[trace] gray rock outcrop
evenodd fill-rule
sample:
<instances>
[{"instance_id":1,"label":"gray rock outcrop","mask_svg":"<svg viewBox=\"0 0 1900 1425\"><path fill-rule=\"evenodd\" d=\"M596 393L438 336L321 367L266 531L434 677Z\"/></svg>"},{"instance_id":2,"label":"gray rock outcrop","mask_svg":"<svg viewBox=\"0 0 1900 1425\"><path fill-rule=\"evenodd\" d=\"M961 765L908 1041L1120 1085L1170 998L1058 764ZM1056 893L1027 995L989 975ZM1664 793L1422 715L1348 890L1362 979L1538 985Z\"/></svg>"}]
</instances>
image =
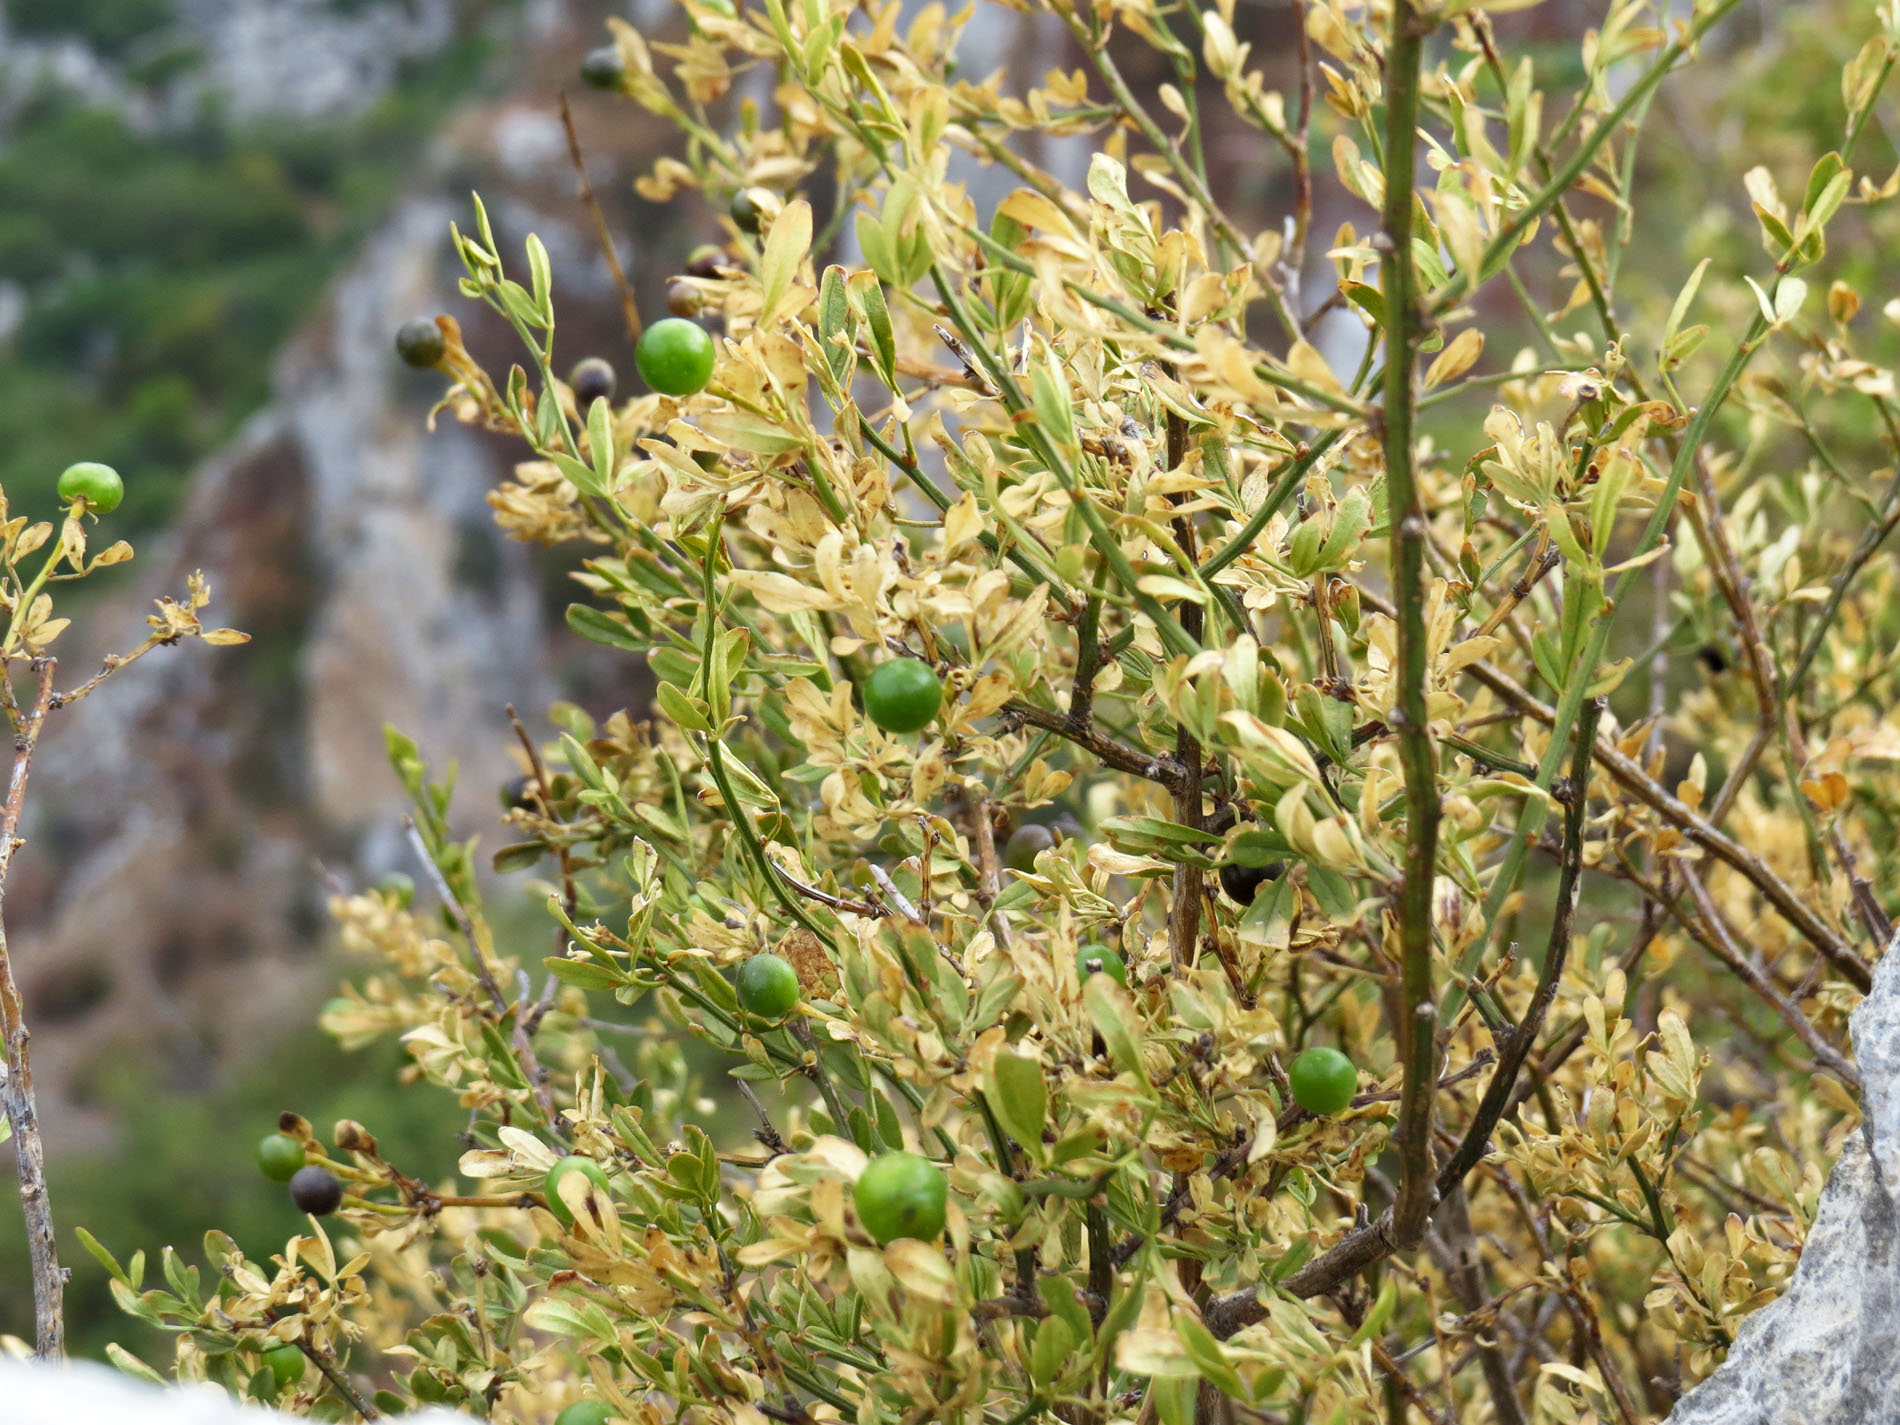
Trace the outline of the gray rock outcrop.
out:
<instances>
[{"instance_id":1,"label":"gray rock outcrop","mask_svg":"<svg viewBox=\"0 0 1900 1425\"><path fill-rule=\"evenodd\" d=\"M0 1359L0 1416L10 1425L264 1425L299 1418L264 1409L237 1405L215 1385L160 1390L100 1366L83 1362L57 1367ZM402 1417L413 1425L461 1425L469 1418L446 1410L430 1410Z\"/></svg>"},{"instance_id":2,"label":"gray rock outcrop","mask_svg":"<svg viewBox=\"0 0 1900 1425\"><path fill-rule=\"evenodd\" d=\"M1746 1319L1723 1366L1680 1401L1666 1425L1887 1425L1900 1419L1900 955L1891 944L1875 972L1873 990L1851 1016L1853 1048L1864 1078L1863 1127L1849 1138L1830 1176L1792 1283L1778 1299Z\"/></svg>"}]
</instances>

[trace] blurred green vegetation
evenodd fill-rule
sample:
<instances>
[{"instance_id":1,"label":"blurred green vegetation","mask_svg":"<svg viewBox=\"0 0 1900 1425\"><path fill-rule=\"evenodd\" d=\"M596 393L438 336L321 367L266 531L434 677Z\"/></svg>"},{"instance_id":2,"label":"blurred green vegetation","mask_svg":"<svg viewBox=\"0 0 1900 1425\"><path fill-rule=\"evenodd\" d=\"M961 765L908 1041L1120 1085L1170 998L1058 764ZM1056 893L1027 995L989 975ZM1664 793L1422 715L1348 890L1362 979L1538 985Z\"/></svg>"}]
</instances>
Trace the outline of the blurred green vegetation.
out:
<instances>
[{"instance_id":1,"label":"blurred green vegetation","mask_svg":"<svg viewBox=\"0 0 1900 1425\"><path fill-rule=\"evenodd\" d=\"M231 122L210 103L184 128L141 131L115 112L87 106L49 87L30 97L0 141L0 280L25 294L26 310L0 355L0 483L16 506L46 514L58 472L75 459L106 460L128 476L122 518L128 533L164 522L192 465L220 445L269 394L271 357L406 183L447 106L485 74L492 44L475 25L462 40L405 73L393 92L355 120L326 125ZM170 0L6 0L10 22L23 34L66 33L88 41L104 59L144 55L123 74L129 88L158 82L191 57L150 44L169 20Z\"/></svg>"}]
</instances>

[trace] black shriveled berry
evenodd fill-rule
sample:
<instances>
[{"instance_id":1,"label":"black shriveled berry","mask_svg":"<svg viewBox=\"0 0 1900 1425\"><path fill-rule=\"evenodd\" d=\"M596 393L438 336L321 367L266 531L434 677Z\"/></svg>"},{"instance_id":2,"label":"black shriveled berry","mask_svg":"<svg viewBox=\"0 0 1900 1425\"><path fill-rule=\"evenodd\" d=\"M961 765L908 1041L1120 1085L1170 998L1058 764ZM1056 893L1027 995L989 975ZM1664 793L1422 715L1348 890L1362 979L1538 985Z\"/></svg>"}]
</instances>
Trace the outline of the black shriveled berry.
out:
<instances>
[{"instance_id":1,"label":"black shriveled berry","mask_svg":"<svg viewBox=\"0 0 1900 1425\"><path fill-rule=\"evenodd\" d=\"M297 1171L291 1179L289 1188L292 1201L299 1210L314 1216L324 1216L333 1213L341 1204L343 1189L339 1180L327 1170L319 1166L309 1165Z\"/></svg>"},{"instance_id":2,"label":"black shriveled berry","mask_svg":"<svg viewBox=\"0 0 1900 1425\"><path fill-rule=\"evenodd\" d=\"M703 245L694 249L688 258L685 268L687 275L704 279L718 278L725 264L727 256L722 249L713 245Z\"/></svg>"},{"instance_id":3,"label":"black shriveled berry","mask_svg":"<svg viewBox=\"0 0 1900 1425\"><path fill-rule=\"evenodd\" d=\"M1219 873L1221 888L1228 898L1238 904L1251 905L1263 885L1278 878L1283 869L1283 863L1276 862L1260 867L1250 867L1230 862L1221 866Z\"/></svg>"},{"instance_id":4,"label":"black shriveled berry","mask_svg":"<svg viewBox=\"0 0 1900 1425\"><path fill-rule=\"evenodd\" d=\"M569 374L569 381L577 406L584 411L598 398L612 398L618 381L613 366L601 357L588 357L577 363Z\"/></svg>"}]
</instances>

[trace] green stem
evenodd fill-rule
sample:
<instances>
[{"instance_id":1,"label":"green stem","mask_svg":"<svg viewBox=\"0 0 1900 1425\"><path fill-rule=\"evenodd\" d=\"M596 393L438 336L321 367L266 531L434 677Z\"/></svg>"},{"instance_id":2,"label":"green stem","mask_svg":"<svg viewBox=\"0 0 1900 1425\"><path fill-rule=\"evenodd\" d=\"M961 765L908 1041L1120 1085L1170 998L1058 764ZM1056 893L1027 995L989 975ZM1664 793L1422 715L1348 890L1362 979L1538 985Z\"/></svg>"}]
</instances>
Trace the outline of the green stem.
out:
<instances>
[{"instance_id":1,"label":"green stem","mask_svg":"<svg viewBox=\"0 0 1900 1425\"><path fill-rule=\"evenodd\" d=\"M1246 553L1272 516L1291 498L1312 468L1346 433L1334 429L1311 444L1307 450L1288 466L1271 488L1260 506L1236 534L1199 568L1199 578L1207 583Z\"/></svg>"},{"instance_id":2,"label":"green stem","mask_svg":"<svg viewBox=\"0 0 1900 1425\"><path fill-rule=\"evenodd\" d=\"M1397 699L1393 714L1406 791L1407 829L1403 879L1397 907L1402 983L1396 1035L1403 1072L1397 1138L1402 1174L1394 1211L1394 1235L1403 1247L1419 1240L1432 1204L1433 1168L1431 1140L1436 1057L1432 1005L1432 897L1441 804L1426 699L1428 669L1426 540L1429 529L1414 463L1415 368L1422 327L1413 243L1415 150L1425 27L1412 0L1394 0L1386 56L1385 183L1381 272L1385 365L1383 428L1394 603L1397 617Z\"/></svg>"}]
</instances>

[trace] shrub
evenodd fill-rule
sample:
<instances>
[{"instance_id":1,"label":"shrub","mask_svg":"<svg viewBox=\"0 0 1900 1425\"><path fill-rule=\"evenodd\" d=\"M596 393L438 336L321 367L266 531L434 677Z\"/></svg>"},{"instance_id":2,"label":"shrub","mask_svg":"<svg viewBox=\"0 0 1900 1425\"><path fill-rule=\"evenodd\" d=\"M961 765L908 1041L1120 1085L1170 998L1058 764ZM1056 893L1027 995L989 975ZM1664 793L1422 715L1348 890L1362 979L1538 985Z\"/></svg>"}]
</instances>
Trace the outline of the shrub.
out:
<instances>
[{"instance_id":1,"label":"shrub","mask_svg":"<svg viewBox=\"0 0 1900 1425\"><path fill-rule=\"evenodd\" d=\"M467 1192L410 1176L355 1122L306 1151L345 1184L344 1208L265 1267L213 1234L202 1279L168 1253L162 1289L102 1253L129 1311L179 1333L177 1373L342 1414L446 1400L502 1420L542 1420L584 1398L634 1421L1034 1421L1654 1418L1721 1358L1739 1317L1786 1282L1860 1082L1841 1040L1890 925L1874 886L1890 884L1894 570L1876 556L1900 513L1893 383L1855 289L1830 277L1829 231L1872 233L1900 182L1857 173L1900 19L1856 10L1830 152L1744 178L1760 247L1677 276L1672 245L1633 239L1653 100L1738 24L1736 0L1611 5L1563 91L1470 5L1306 3L1296 93L1270 91L1232 6L1049 8L1081 65L1024 94L953 72L960 16L860 24L840 4L688 5L692 37L660 53L617 25L618 89L691 136L640 191L760 213L685 275L723 326L709 379L581 410L555 376L553 278L539 241L506 260L483 210L454 241L476 298L516 327L528 368L482 372L444 318L445 410L529 447L492 503L512 534L576 552L574 630L652 670L652 708L597 717L557 707L494 865L541 875L559 953L496 940L475 866L416 742L390 734L431 896L338 898L336 916L371 968L322 1018L346 1044L402 1034L414 1072L468 1109ZM1215 200L1206 153L1216 124L1292 174L1286 222L1252 234ZM798 1012L771 1027L743 1014L731 975L766 951L796 971ZM934 718L867 716L865 693L893 659L916 660L943 688ZM918 1192L918 1237L859 1217L870 1164ZM1091 136L1085 193L1036 167L1017 136ZM987 214L952 177L951 152L1010 168L1023 186ZM709 117L741 65L775 71L772 116ZM1317 235L1313 149L1329 150L1349 221ZM293 1340L323 1368L280 1391L262 1353ZM1078 834L1047 833L1005 874L998 845L1067 815ZM726 1142L713 1115L737 1098L754 1113L754 1145ZM1528 309L1531 345L1498 351L1508 291ZM1553 315L1530 292L1556 255L1566 300ZM827 262L848 223L864 263Z\"/></svg>"}]
</instances>

